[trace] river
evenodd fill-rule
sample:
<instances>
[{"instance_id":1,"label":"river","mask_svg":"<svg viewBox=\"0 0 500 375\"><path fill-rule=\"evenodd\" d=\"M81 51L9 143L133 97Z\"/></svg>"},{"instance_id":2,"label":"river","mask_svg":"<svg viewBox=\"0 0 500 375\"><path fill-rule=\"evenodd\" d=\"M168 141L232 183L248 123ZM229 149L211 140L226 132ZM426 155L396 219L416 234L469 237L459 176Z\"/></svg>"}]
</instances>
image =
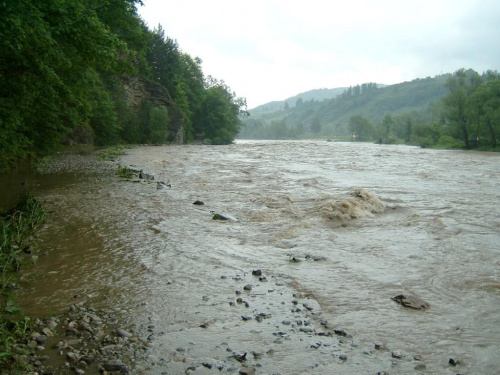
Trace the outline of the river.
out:
<instances>
[{"instance_id":1,"label":"river","mask_svg":"<svg viewBox=\"0 0 500 375\"><path fill-rule=\"evenodd\" d=\"M41 183L34 191L49 212L47 224L41 232L41 246L48 250L23 278L26 285L19 302L24 311L41 316L65 310L77 294L117 307L138 333L148 327L155 332L149 354L150 374L207 373L236 372L242 365L232 353L249 353L244 365L255 369L257 374L375 374L380 371L396 374L496 374L500 368L500 181L498 153L433 150L405 146L315 141L238 141L231 146L178 146L140 147L129 149L119 162L156 174L156 179L171 182L171 189L157 190L155 183L125 181L113 176L97 180L82 173L81 178L60 179L52 175L50 185ZM408 310L390 299L399 294L412 294L431 304L426 311ZM229 214L238 221L212 221L213 213ZM346 331L347 336L330 334L334 329ZM402 358L393 358L392 352L401 350ZM259 268L264 280L251 274ZM450 357L460 363L456 367L449 364ZM374 343L380 343L383 349L375 350ZM197 199L205 205L192 205ZM243 290L248 283L253 290Z\"/></svg>"}]
</instances>

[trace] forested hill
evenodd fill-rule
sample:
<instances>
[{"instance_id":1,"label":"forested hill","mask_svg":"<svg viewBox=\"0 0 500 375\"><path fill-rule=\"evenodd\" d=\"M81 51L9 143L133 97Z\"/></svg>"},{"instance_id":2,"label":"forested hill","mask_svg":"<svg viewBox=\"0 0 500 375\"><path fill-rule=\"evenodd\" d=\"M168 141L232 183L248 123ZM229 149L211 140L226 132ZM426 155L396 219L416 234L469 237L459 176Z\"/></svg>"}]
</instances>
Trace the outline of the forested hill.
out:
<instances>
[{"instance_id":1,"label":"forested hill","mask_svg":"<svg viewBox=\"0 0 500 375\"><path fill-rule=\"evenodd\" d=\"M426 119L432 115L431 105L442 97L448 92L444 84L451 74L446 74L432 78L418 79L408 82L388 86L372 83L365 84L347 88L330 89L329 92L337 93L330 98L322 100L313 96L308 100L301 100L302 94L296 96L296 105L292 106L290 98L283 102L272 102L281 104L278 108L275 104L272 108L271 103L263 105L249 111L251 116L246 120L249 129L257 123L270 123L284 119L287 126L292 127L299 126L307 128L315 121L319 121L323 130L329 129L331 135L342 135L348 132L347 125L351 116L359 115L373 122L380 122L386 114L395 115L405 113L417 112ZM243 134L248 130L244 129ZM314 90L308 93L314 93ZM288 107L285 103L289 103Z\"/></svg>"},{"instance_id":2,"label":"forested hill","mask_svg":"<svg viewBox=\"0 0 500 375\"><path fill-rule=\"evenodd\" d=\"M489 70L480 74L471 69L462 69L456 72L383 87L379 84L369 83L347 88L340 95L321 101L314 99L306 101L299 97L293 107L287 102L282 103L282 107L273 111L266 105L250 111L250 115L238 137L244 139L273 139L334 138L355 141L375 141L379 143L404 143L429 147L450 147L477 148L491 150L496 149L498 133L500 135L500 75L497 71Z\"/></svg>"},{"instance_id":3,"label":"forested hill","mask_svg":"<svg viewBox=\"0 0 500 375\"><path fill-rule=\"evenodd\" d=\"M202 74L202 60L184 53L175 40L165 35L160 25L152 30L138 16L136 6L142 6L141 0L69 0L61 1L45 0L33 1L5 0L0 3L0 170L8 169L21 159L53 153L62 144L110 145L120 143L144 143L189 142L195 140L220 144L230 143L238 133L241 124L240 115L246 113L246 100L237 97L223 81Z\"/></svg>"},{"instance_id":4,"label":"forested hill","mask_svg":"<svg viewBox=\"0 0 500 375\"><path fill-rule=\"evenodd\" d=\"M348 87L342 87L340 88L336 88L330 89L324 88L311 90L294 96L289 98L282 101L275 101L271 102L258 106L248 111L254 114L260 114L273 112L280 111L287 108L294 107L298 104L309 101L322 101L328 99L333 98L343 93Z\"/></svg>"}]
</instances>

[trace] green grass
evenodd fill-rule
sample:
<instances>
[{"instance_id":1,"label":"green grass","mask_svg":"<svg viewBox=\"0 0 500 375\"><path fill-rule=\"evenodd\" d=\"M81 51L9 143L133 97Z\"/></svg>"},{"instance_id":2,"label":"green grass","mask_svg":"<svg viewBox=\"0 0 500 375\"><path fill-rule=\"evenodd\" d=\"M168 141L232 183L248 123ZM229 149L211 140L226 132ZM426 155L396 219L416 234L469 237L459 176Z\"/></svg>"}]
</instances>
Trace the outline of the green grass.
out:
<instances>
[{"instance_id":1,"label":"green grass","mask_svg":"<svg viewBox=\"0 0 500 375\"><path fill-rule=\"evenodd\" d=\"M28 335L31 321L28 317L23 316L21 312L15 305L12 298L17 279L17 273L22 263L24 253L29 251L35 233L45 220L46 214L38 200L32 194L25 194L14 210L1 214L0 219L0 368L15 368L18 374L20 370L26 370L28 366L15 360L14 346L16 342Z\"/></svg>"},{"instance_id":2,"label":"green grass","mask_svg":"<svg viewBox=\"0 0 500 375\"><path fill-rule=\"evenodd\" d=\"M117 171L117 175L122 178L128 179L132 179L134 175L135 171L129 168L124 167L120 167Z\"/></svg>"},{"instance_id":3,"label":"green grass","mask_svg":"<svg viewBox=\"0 0 500 375\"><path fill-rule=\"evenodd\" d=\"M115 146L111 146L103 149L99 151L98 152L99 157L103 160L114 160L118 158L120 156L125 154L125 148L131 148L123 145L117 145Z\"/></svg>"}]
</instances>

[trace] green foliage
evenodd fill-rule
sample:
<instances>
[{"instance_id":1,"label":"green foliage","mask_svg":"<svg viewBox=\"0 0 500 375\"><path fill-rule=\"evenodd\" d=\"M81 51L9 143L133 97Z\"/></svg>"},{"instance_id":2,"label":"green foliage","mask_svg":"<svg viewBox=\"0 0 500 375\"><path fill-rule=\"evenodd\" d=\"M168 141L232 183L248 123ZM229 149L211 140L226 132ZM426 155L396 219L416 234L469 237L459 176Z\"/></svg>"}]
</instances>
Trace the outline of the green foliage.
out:
<instances>
[{"instance_id":1,"label":"green foliage","mask_svg":"<svg viewBox=\"0 0 500 375\"><path fill-rule=\"evenodd\" d=\"M158 106L151 108L149 119L150 137L151 143L156 144L160 144L165 143L168 137L168 125L170 121L167 108L163 106Z\"/></svg>"},{"instance_id":2,"label":"green foliage","mask_svg":"<svg viewBox=\"0 0 500 375\"><path fill-rule=\"evenodd\" d=\"M375 129L372 123L367 119L361 116L357 115L351 117L349 121L349 128L352 134L354 140L359 141L367 141L373 139L375 133Z\"/></svg>"},{"instance_id":3,"label":"green foliage","mask_svg":"<svg viewBox=\"0 0 500 375\"><path fill-rule=\"evenodd\" d=\"M215 143L230 143L239 131L240 117L246 110L245 100L236 97L222 81L205 79L201 67L202 60L182 53L176 41L166 36L161 26L151 31L137 15L136 4L141 4L140 0L106 0L27 1L7 0L0 3L0 124L0 171L14 166L17 160L54 152L63 141L67 146L94 142L100 146L134 142L165 143L167 138L180 139L174 132L185 134L188 141L198 138L210 138ZM140 73L142 83L152 79L161 89L150 85L147 92L134 85L125 90L125 82L132 81ZM172 130L170 135L164 124Z\"/></svg>"},{"instance_id":4,"label":"green foliage","mask_svg":"<svg viewBox=\"0 0 500 375\"><path fill-rule=\"evenodd\" d=\"M120 167L117 171L117 175L122 178L128 179L132 179L134 175L135 172L132 169L124 167Z\"/></svg>"},{"instance_id":5,"label":"green foliage","mask_svg":"<svg viewBox=\"0 0 500 375\"><path fill-rule=\"evenodd\" d=\"M25 364L12 361L14 355L12 348L16 341L27 336L30 326L30 319L21 315L20 311L11 300L9 291L16 278L16 274L21 264L21 256L29 247L33 235L45 220L46 214L38 200L32 194L25 194L14 209L1 215L0 220L0 367L4 368L6 366L21 367L26 370Z\"/></svg>"},{"instance_id":6,"label":"green foliage","mask_svg":"<svg viewBox=\"0 0 500 375\"><path fill-rule=\"evenodd\" d=\"M241 98L237 98L223 81L219 81L211 77L208 77L204 94L200 109L200 115L194 125L194 131L196 136L202 139L210 139L212 144L227 144L232 142L240 130L241 124L240 116L246 107L246 101Z\"/></svg>"},{"instance_id":7,"label":"green foliage","mask_svg":"<svg viewBox=\"0 0 500 375\"><path fill-rule=\"evenodd\" d=\"M259 107L251 111L252 118L247 119L239 135L240 138L277 139L311 137L324 137L348 140L373 141L386 144L403 142L424 147L460 147L484 149L495 149L500 128L500 76L497 72L489 71L480 76L476 71L461 69L454 73L383 87L373 84L369 84L347 88L341 95L321 102L312 100L305 102L300 98L295 106L283 111L270 103ZM305 134L303 128L309 124L311 134ZM321 118L321 128L316 125Z\"/></svg>"}]
</instances>

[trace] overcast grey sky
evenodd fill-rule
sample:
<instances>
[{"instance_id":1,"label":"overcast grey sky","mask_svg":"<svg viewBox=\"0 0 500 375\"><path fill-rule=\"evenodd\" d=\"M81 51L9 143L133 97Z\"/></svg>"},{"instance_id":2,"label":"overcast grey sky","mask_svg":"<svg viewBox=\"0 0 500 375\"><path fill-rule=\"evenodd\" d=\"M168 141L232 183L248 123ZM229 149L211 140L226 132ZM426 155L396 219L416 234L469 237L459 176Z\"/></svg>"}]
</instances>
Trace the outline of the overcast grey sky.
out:
<instances>
[{"instance_id":1,"label":"overcast grey sky","mask_svg":"<svg viewBox=\"0 0 500 375\"><path fill-rule=\"evenodd\" d=\"M342 87L370 82L393 84L455 71L460 68L471 68L481 73L487 69L500 70L500 0L423 0L415 1L393 0L241 0L143 0L144 6L139 6L138 12L151 29L161 23L167 36L177 41L181 50L194 57L201 57L203 73L224 80L237 95L247 99L249 109L274 100L281 100L312 89Z\"/></svg>"}]
</instances>

